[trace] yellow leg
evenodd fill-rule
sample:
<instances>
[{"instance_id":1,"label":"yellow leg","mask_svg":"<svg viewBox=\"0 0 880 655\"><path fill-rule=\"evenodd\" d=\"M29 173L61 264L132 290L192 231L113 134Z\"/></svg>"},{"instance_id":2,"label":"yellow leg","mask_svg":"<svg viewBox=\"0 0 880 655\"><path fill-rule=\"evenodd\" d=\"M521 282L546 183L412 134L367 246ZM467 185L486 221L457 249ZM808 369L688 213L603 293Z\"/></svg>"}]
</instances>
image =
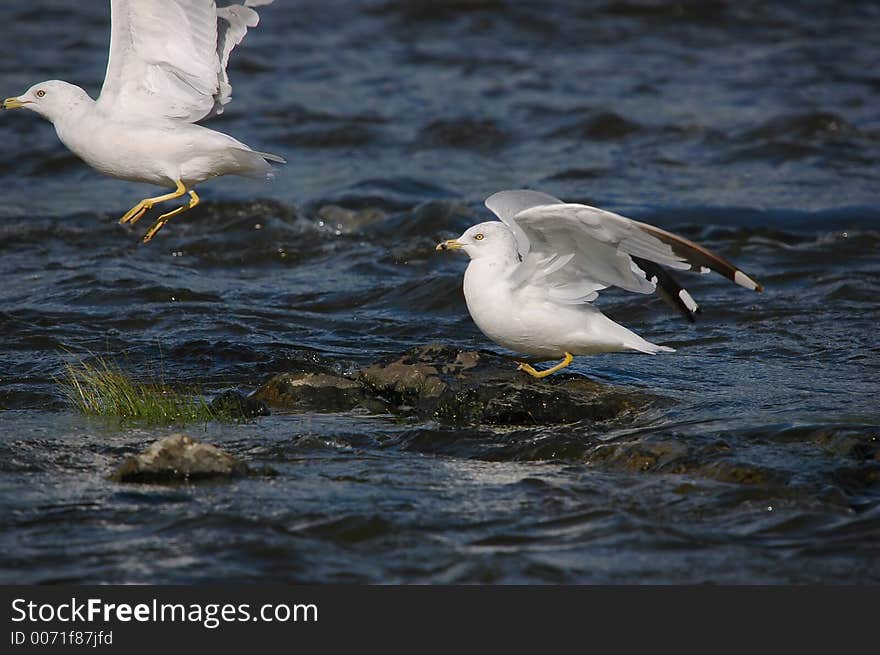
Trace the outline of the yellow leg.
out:
<instances>
[{"instance_id":1,"label":"yellow leg","mask_svg":"<svg viewBox=\"0 0 880 655\"><path fill-rule=\"evenodd\" d=\"M189 190L190 200L188 204L177 208L171 211L161 215L143 237L142 242L146 243L150 242L155 235L167 223L168 219L191 209L200 203L200 199L194 190Z\"/></svg>"},{"instance_id":2,"label":"yellow leg","mask_svg":"<svg viewBox=\"0 0 880 655\"><path fill-rule=\"evenodd\" d=\"M156 204L181 197L186 193L186 189L181 180L176 180L176 190L170 193L155 197L144 199L131 208L119 221L120 224L133 223L137 222L144 214Z\"/></svg>"},{"instance_id":3,"label":"yellow leg","mask_svg":"<svg viewBox=\"0 0 880 655\"><path fill-rule=\"evenodd\" d=\"M518 369L519 370L523 371L536 378L544 378L570 365L573 360L573 356L569 353L565 351L564 359L559 363L543 371L538 371L529 364L520 362Z\"/></svg>"}]
</instances>

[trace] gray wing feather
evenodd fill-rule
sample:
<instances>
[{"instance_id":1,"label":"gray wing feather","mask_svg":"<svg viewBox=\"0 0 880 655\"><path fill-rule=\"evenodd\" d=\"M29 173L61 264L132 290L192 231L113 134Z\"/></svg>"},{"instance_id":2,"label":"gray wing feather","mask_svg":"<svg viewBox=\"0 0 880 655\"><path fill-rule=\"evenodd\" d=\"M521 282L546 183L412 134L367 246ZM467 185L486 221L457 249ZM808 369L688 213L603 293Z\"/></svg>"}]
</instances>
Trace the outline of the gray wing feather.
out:
<instances>
[{"instance_id":1,"label":"gray wing feather","mask_svg":"<svg viewBox=\"0 0 880 655\"><path fill-rule=\"evenodd\" d=\"M630 219L592 207L577 204L555 203L532 206L517 213L509 221L523 231L531 247L523 261L523 269L528 265L542 271L541 264L535 262L550 261L552 256L568 257L565 265L552 271L544 270L540 278L532 274L530 282L540 279L552 297L575 302L582 298L594 298L596 292L609 286L615 286L638 293L652 293L656 285L632 268L631 254L675 268L690 268L673 251L671 247L658 239L639 230Z\"/></svg>"},{"instance_id":2,"label":"gray wing feather","mask_svg":"<svg viewBox=\"0 0 880 655\"><path fill-rule=\"evenodd\" d=\"M230 54L235 47L241 42L249 29L256 27L259 23L259 14L252 8L269 4L274 0L246 0L243 6L235 4L224 7L218 7L217 12L218 21L217 30L217 54L220 62L218 86L214 98L214 106L206 117L222 113L224 105L230 102L232 88L229 82L228 75L226 70Z\"/></svg>"},{"instance_id":3,"label":"gray wing feather","mask_svg":"<svg viewBox=\"0 0 880 655\"><path fill-rule=\"evenodd\" d=\"M562 302L587 302L596 298L597 292L609 286L614 286L640 293L652 293L656 288L658 276L648 276L634 264L633 257L671 268L682 270L715 270L740 285L761 291L761 286L721 257L692 242L654 227L611 212L581 204L568 204L544 193L528 190L512 190L497 193L487 199L486 204L513 232L519 245L522 262L512 275L514 284L543 288L549 296Z\"/></svg>"},{"instance_id":4,"label":"gray wing feather","mask_svg":"<svg viewBox=\"0 0 880 655\"><path fill-rule=\"evenodd\" d=\"M513 233L519 247L520 257L525 258L530 249L530 241L526 234L513 218L522 211L538 206L560 204L562 201L548 194L531 190L521 189L519 190L509 190L497 192L486 199L485 204Z\"/></svg>"},{"instance_id":5,"label":"gray wing feather","mask_svg":"<svg viewBox=\"0 0 880 655\"><path fill-rule=\"evenodd\" d=\"M154 119L163 118L194 122L221 112L232 96L226 69L231 51L243 38L248 28L257 25L258 17L253 7L269 4L272 0L247 0L217 8L215 0L111 0L111 35L108 65L102 90L97 102L106 111L132 119L142 117Z\"/></svg>"}]
</instances>

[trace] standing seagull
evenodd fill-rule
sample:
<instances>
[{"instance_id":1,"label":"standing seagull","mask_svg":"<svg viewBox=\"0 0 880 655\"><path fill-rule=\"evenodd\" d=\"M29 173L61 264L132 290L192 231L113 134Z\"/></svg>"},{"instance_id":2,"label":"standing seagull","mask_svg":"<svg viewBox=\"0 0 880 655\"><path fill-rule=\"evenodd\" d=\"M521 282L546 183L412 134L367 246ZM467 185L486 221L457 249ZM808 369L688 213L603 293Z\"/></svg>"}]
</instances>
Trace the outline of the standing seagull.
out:
<instances>
[{"instance_id":1,"label":"standing seagull","mask_svg":"<svg viewBox=\"0 0 880 655\"><path fill-rule=\"evenodd\" d=\"M463 250L471 259L464 276L464 293L469 313L481 331L502 347L542 359L563 359L560 363L540 372L525 362L518 368L540 379L570 365L573 356L611 352L634 351L645 353L673 352L672 348L651 343L606 317L589 302L597 298L599 291L613 285L637 293L657 292L692 321L700 307L662 266L682 270L715 271L739 285L760 292L764 288L731 263L688 240L655 227L607 211L580 204L570 204L543 193L527 190L500 191L487 199L485 205L502 220L473 225L458 238L438 243L437 250Z\"/></svg>"},{"instance_id":2,"label":"standing seagull","mask_svg":"<svg viewBox=\"0 0 880 655\"><path fill-rule=\"evenodd\" d=\"M57 79L39 83L20 96L4 100L3 109L29 108L54 124L58 137L65 146L95 169L110 176L175 189L169 193L141 200L120 219L120 223L134 223L155 205L190 194L187 203L161 215L142 238L147 244L170 218L195 207L200 200L193 187L201 182L227 173L265 179L273 173L268 161L286 163L282 157L257 151L227 135L194 124L198 121L221 113L232 97L226 69L230 52L243 39L248 28L257 26L259 17L252 7L269 4L274 0L251 0L218 8L214 0L111 0L111 38L108 64L100 96L95 102L82 88Z\"/></svg>"}]
</instances>

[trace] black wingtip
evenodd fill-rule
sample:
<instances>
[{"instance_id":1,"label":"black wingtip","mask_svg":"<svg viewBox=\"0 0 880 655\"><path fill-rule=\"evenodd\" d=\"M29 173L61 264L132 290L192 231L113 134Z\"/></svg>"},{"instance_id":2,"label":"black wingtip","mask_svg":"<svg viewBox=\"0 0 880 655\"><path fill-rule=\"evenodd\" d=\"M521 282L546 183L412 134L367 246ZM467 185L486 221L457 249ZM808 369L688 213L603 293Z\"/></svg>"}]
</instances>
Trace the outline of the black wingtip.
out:
<instances>
[{"instance_id":1,"label":"black wingtip","mask_svg":"<svg viewBox=\"0 0 880 655\"><path fill-rule=\"evenodd\" d=\"M687 320L692 323L696 321L696 315L702 313L700 307L694 300L688 291L680 285L668 271L658 264L642 258L631 256L634 263L644 272L647 279L655 283L657 292L665 302L677 310Z\"/></svg>"}]
</instances>

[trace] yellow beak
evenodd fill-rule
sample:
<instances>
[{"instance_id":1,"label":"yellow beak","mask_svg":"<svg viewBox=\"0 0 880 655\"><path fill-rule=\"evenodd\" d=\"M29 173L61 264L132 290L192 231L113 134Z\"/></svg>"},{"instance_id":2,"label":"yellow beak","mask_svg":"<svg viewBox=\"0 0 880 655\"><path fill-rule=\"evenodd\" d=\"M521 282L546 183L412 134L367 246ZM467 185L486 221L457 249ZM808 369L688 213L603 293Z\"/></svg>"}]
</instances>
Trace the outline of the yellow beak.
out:
<instances>
[{"instance_id":1,"label":"yellow beak","mask_svg":"<svg viewBox=\"0 0 880 655\"><path fill-rule=\"evenodd\" d=\"M456 239L452 239L444 241L437 244L435 250L441 251L442 250L453 250L462 249L463 245Z\"/></svg>"},{"instance_id":2,"label":"yellow beak","mask_svg":"<svg viewBox=\"0 0 880 655\"><path fill-rule=\"evenodd\" d=\"M29 101L22 101L16 97L12 97L4 100L2 105L3 109L13 109L20 108L29 103Z\"/></svg>"}]
</instances>

